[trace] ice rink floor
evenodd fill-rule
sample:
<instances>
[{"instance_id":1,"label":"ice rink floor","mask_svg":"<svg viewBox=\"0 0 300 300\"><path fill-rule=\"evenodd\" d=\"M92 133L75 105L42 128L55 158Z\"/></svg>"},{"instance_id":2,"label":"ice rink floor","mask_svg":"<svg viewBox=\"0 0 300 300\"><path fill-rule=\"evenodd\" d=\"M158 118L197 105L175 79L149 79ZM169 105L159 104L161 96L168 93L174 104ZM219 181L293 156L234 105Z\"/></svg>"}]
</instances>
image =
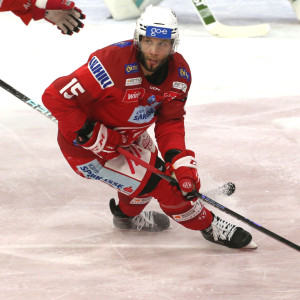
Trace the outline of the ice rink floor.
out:
<instances>
[{"instance_id":1,"label":"ice rink floor","mask_svg":"<svg viewBox=\"0 0 300 300\"><path fill-rule=\"evenodd\" d=\"M251 232L258 247L256 251L234 250L212 244L203 239L200 233L187 230L172 220L170 230L159 233L121 231L114 228L108 205L110 198L115 197L115 192L99 182L85 180L73 173L61 154L56 143L57 125L0 87L0 300L179 300L183 299L240 300L300 300L300 261L299 252L238 221L210 206L206 206L230 222L238 224ZM201 192L206 192L230 181L236 184L236 192L231 197L215 196L215 200L296 244L300 245L300 87L299 80L300 58L300 26L288 2L283 0L254 1L231 1L233 8L229 9L226 0L211 1L211 7L225 24L237 24L270 23L272 29L268 36L255 39L222 39L211 36L204 30L189 2L165 0L161 3L176 9L181 30L181 43L179 51L185 56L192 70L193 81L187 108L186 122L187 146L196 152L202 184ZM109 14L102 1L75 1L87 15L86 25L82 32L71 37L63 36L46 22L35 22L26 27L12 14L0 13L1 39L0 78L35 101L41 103L41 96L45 88L56 78L71 72L85 62L93 51L116 41L131 38L134 28L134 20L118 22L106 18ZM161 211L154 198L148 207Z\"/></svg>"}]
</instances>

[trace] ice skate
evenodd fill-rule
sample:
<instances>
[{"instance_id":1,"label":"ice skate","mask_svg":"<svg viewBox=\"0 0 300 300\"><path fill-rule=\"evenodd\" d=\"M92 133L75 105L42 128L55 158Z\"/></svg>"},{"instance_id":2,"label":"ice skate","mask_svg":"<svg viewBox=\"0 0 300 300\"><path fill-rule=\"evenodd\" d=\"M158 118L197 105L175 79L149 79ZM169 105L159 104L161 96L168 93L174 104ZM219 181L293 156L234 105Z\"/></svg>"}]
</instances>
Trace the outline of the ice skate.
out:
<instances>
[{"instance_id":1,"label":"ice skate","mask_svg":"<svg viewBox=\"0 0 300 300\"><path fill-rule=\"evenodd\" d=\"M213 214L213 220L210 226L206 229L201 232L204 238L211 242L215 243L231 248L237 248L256 249L257 245L252 241L252 237L250 233L241 228L231 224L223 220L219 217Z\"/></svg>"},{"instance_id":2,"label":"ice skate","mask_svg":"<svg viewBox=\"0 0 300 300\"><path fill-rule=\"evenodd\" d=\"M117 228L122 229L131 229L140 231L144 231L155 232L162 231L168 229L170 225L170 221L168 216L164 215L164 214L153 211L144 211L138 215L134 217L129 217L123 214L115 203L115 199L110 199L110 209L114 216L113 219L113 223Z\"/></svg>"}]
</instances>

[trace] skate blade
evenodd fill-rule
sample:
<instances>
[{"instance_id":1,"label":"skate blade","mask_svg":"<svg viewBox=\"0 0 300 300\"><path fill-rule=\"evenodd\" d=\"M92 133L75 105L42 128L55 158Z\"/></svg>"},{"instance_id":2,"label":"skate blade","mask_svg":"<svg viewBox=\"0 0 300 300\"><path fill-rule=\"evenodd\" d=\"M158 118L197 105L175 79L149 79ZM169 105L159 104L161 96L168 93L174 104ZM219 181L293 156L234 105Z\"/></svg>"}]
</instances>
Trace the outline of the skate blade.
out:
<instances>
[{"instance_id":1,"label":"skate blade","mask_svg":"<svg viewBox=\"0 0 300 300\"><path fill-rule=\"evenodd\" d=\"M242 248L243 249L253 249L254 250L258 248L257 244L252 241L249 243L249 244Z\"/></svg>"}]
</instances>

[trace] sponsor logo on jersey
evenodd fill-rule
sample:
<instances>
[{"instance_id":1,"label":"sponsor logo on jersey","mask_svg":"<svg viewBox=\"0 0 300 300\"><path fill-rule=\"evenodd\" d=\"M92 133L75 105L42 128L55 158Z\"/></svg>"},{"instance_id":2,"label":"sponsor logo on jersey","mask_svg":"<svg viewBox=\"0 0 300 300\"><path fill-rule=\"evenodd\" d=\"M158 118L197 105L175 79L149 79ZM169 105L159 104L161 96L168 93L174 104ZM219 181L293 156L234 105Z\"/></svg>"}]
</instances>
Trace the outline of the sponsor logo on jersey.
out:
<instances>
[{"instance_id":1,"label":"sponsor logo on jersey","mask_svg":"<svg viewBox=\"0 0 300 300\"><path fill-rule=\"evenodd\" d=\"M134 63L130 64L126 64L125 67L125 73L127 74L139 72L139 67L138 63Z\"/></svg>"},{"instance_id":2,"label":"sponsor logo on jersey","mask_svg":"<svg viewBox=\"0 0 300 300\"><path fill-rule=\"evenodd\" d=\"M120 42L112 44L112 45L122 48L129 46L133 45L132 44L132 42L130 41L124 41Z\"/></svg>"},{"instance_id":3,"label":"sponsor logo on jersey","mask_svg":"<svg viewBox=\"0 0 300 300\"><path fill-rule=\"evenodd\" d=\"M135 198L130 201L130 204L135 205L140 205L149 203L151 201L152 197L148 197L146 198Z\"/></svg>"},{"instance_id":4,"label":"sponsor logo on jersey","mask_svg":"<svg viewBox=\"0 0 300 300\"><path fill-rule=\"evenodd\" d=\"M160 91L160 88L154 87L155 86L150 86L150 89Z\"/></svg>"},{"instance_id":5,"label":"sponsor logo on jersey","mask_svg":"<svg viewBox=\"0 0 300 300\"><path fill-rule=\"evenodd\" d=\"M176 92L170 91L166 93L164 93L164 97L166 98L170 98L173 99L178 97L182 95L181 94Z\"/></svg>"},{"instance_id":6,"label":"sponsor logo on jersey","mask_svg":"<svg viewBox=\"0 0 300 300\"><path fill-rule=\"evenodd\" d=\"M198 216L198 218L203 219L205 219L206 215L206 211L204 209L202 213L203 206L200 201L196 201L195 203L194 201L194 206L188 211L184 213L176 215L172 215L173 219L177 222L180 222L187 221Z\"/></svg>"},{"instance_id":7,"label":"sponsor logo on jersey","mask_svg":"<svg viewBox=\"0 0 300 300\"><path fill-rule=\"evenodd\" d=\"M157 27L153 26L147 26L146 31L146 36L151 37L166 39L171 39L172 29L168 28Z\"/></svg>"},{"instance_id":8,"label":"sponsor logo on jersey","mask_svg":"<svg viewBox=\"0 0 300 300\"><path fill-rule=\"evenodd\" d=\"M185 68L178 68L179 76L183 78L187 79L188 83L190 80L190 73L188 72L187 71Z\"/></svg>"},{"instance_id":9,"label":"sponsor logo on jersey","mask_svg":"<svg viewBox=\"0 0 300 300\"><path fill-rule=\"evenodd\" d=\"M138 102L139 98L141 98L143 97L145 93L145 89L143 88L136 88L134 89L127 89L123 99L122 102L128 103L137 102Z\"/></svg>"},{"instance_id":10,"label":"sponsor logo on jersey","mask_svg":"<svg viewBox=\"0 0 300 300\"><path fill-rule=\"evenodd\" d=\"M126 176L118 172L108 169L101 165L97 159L81 165L76 166L79 174L82 174L86 178L90 179L99 180L123 192L124 193L129 194L135 191L138 187L140 183L136 180Z\"/></svg>"},{"instance_id":11,"label":"sponsor logo on jersey","mask_svg":"<svg viewBox=\"0 0 300 300\"><path fill-rule=\"evenodd\" d=\"M126 79L125 87L126 86L140 85L142 83L142 79L141 77L138 77L134 78L130 78Z\"/></svg>"},{"instance_id":12,"label":"sponsor logo on jersey","mask_svg":"<svg viewBox=\"0 0 300 300\"><path fill-rule=\"evenodd\" d=\"M154 95L150 96L147 100L147 103L151 105L152 104L156 102L156 99Z\"/></svg>"},{"instance_id":13,"label":"sponsor logo on jersey","mask_svg":"<svg viewBox=\"0 0 300 300\"><path fill-rule=\"evenodd\" d=\"M159 103L155 102L153 105L149 106L148 105L144 106L139 106L135 108L131 116L128 121L130 122L139 124L146 123L150 122L153 118L156 111L155 108Z\"/></svg>"},{"instance_id":14,"label":"sponsor logo on jersey","mask_svg":"<svg viewBox=\"0 0 300 300\"><path fill-rule=\"evenodd\" d=\"M181 90L184 92L186 92L187 88L187 84L180 82L176 81L174 82L173 83L173 88Z\"/></svg>"},{"instance_id":15,"label":"sponsor logo on jersey","mask_svg":"<svg viewBox=\"0 0 300 300\"><path fill-rule=\"evenodd\" d=\"M88 65L88 67L90 71L96 80L97 80L103 90L104 89L113 86L114 84L111 78L106 70L99 60L95 55L91 60Z\"/></svg>"}]
</instances>

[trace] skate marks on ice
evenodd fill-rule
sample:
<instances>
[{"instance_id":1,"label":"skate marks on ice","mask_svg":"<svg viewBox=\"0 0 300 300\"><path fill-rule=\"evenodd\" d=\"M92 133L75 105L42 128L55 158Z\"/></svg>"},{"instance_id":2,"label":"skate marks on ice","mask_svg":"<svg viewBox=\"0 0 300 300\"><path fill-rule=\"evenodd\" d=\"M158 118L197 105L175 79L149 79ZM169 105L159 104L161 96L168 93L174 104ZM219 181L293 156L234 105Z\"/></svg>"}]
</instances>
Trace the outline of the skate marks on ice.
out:
<instances>
[{"instance_id":1,"label":"skate marks on ice","mask_svg":"<svg viewBox=\"0 0 300 300\"><path fill-rule=\"evenodd\" d=\"M298 283L300 262L298 253L213 208L215 213L232 223L238 224L250 231L259 247L257 251L232 250L210 243L202 238L200 233L186 230L173 221L171 230L159 233L144 233L116 230L113 226L108 204L113 192L109 188L96 182L85 180L74 174L62 157L56 145L56 125L23 105L6 108L6 113L12 117L2 117L0 123L3 133L1 157L0 198L0 250L1 296L5 299L19 300L36 299L111 299L115 300L134 299L167 299L178 300L187 297L194 299L265 299L297 299L300 295ZM299 176L299 106L297 97L278 99L264 99L203 105L187 108L187 145L197 153L203 192L220 186L229 180L236 184L236 191L231 197L217 196L217 201L290 240L299 243L299 200L298 196ZM161 210L154 200L150 205L150 209ZM22 123L16 122L14 116L22 118Z\"/></svg>"}]
</instances>

